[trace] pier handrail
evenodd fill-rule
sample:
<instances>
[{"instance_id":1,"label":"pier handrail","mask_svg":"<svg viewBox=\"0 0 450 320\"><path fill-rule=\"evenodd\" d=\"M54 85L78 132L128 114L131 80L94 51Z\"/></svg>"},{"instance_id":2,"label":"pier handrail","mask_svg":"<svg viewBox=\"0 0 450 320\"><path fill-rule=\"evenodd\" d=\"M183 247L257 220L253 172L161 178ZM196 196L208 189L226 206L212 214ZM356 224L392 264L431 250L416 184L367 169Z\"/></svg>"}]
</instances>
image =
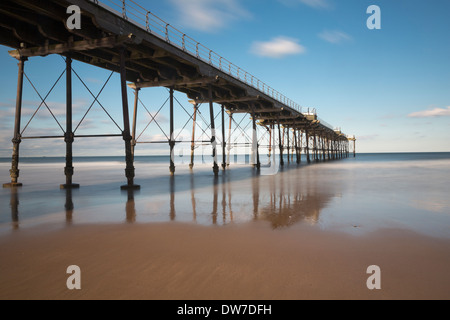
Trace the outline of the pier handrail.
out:
<instances>
[{"instance_id":1,"label":"pier handrail","mask_svg":"<svg viewBox=\"0 0 450 320\"><path fill-rule=\"evenodd\" d=\"M334 130L334 127L330 124L322 119L318 117L317 118L320 122L320 123L326 127L331 130Z\"/></svg>"}]
</instances>

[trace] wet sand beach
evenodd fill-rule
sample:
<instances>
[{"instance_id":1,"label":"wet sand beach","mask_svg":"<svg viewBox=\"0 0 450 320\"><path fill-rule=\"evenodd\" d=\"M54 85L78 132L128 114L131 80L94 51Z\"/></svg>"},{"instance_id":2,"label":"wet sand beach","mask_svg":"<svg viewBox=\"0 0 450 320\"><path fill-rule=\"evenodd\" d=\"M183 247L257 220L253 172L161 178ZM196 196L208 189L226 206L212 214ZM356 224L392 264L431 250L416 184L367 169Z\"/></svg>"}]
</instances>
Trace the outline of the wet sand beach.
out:
<instances>
[{"instance_id":1,"label":"wet sand beach","mask_svg":"<svg viewBox=\"0 0 450 320\"><path fill-rule=\"evenodd\" d=\"M199 165L193 174L180 165L174 178L167 175L167 163L137 166L137 181L143 188L137 193L126 193L119 190L124 168L121 163L78 164L76 176L81 188L70 192L57 189L63 176L53 164L24 164L22 168L24 187L16 190L1 189L0 242L0 299L295 299L450 299L450 231L449 202L445 189L450 172L448 159L421 161L369 161L348 159L342 161L287 167L277 174L257 175L247 165L237 166L214 179L209 165ZM369 276L366 271L371 264L381 268L381 290L369 290L365 284ZM81 290L67 290L68 265L78 265L81 270ZM2 179L6 180L7 164L1 164Z\"/></svg>"},{"instance_id":2,"label":"wet sand beach","mask_svg":"<svg viewBox=\"0 0 450 320\"><path fill-rule=\"evenodd\" d=\"M246 225L215 228L174 223L159 224L83 226L51 231L35 230L23 235L16 234L1 238L2 247L0 263L1 273L0 299L227 299L418 299L449 299L449 291L450 241L434 239L401 230L386 230L362 237L294 227L290 230L274 231L265 224L257 223ZM368 290L366 286L366 268L374 263L381 267L381 290ZM66 267L75 264L81 268L81 290L68 290L66 286Z\"/></svg>"}]
</instances>

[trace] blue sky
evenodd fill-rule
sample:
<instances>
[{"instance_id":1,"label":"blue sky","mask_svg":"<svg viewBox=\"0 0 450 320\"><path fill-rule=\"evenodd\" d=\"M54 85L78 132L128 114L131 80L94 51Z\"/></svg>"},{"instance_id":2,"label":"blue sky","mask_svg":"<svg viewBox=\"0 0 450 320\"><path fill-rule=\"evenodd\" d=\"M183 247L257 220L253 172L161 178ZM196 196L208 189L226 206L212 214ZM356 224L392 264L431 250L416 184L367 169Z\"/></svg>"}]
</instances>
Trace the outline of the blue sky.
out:
<instances>
[{"instance_id":1,"label":"blue sky","mask_svg":"<svg viewBox=\"0 0 450 320\"><path fill-rule=\"evenodd\" d=\"M441 0L422 1L412 0L209 0L179 0L149 1L137 0L139 4L303 106L316 108L319 116L329 123L342 128L343 132L356 135L358 152L401 152L450 151L450 2ZM0 157L9 157L11 153L12 119L16 93L17 62L8 55L9 48L0 46ZM26 72L42 96L46 94L64 68L64 62L58 55L44 58L31 58L26 64ZM73 154L80 155L97 154L104 155L123 154L123 144L120 138L76 140ZM85 122L80 126L79 133L117 133L117 127L111 122L98 105L94 105ZM119 78L115 73L99 99L121 127ZM22 155L64 155L64 142L34 140L22 142ZM96 95L110 72L74 62L75 70ZM92 101L92 97L78 80L74 78L74 118L75 126ZM58 127L50 118L44 105L27 130L27 134L58 133ZM162 88L141 89L141 99L153 115L168 97L167 89ZM64 76L46 101L64 126ZM22 125L26 123L41 101L27 81L24 90L24 114ZM378 5L381 10L381 30L369 30L365 24L369 16L366 12L369 5ZM176 126L181 129L189 118L178 105ZM157 126L151 125L145 133L150 138L162 139L163 135ZM168 126L168 110L167 106L157 115L163 129ZM138 132L143 130L150 117L145 112L140 115ZM190 106L184 94L176 94L177 99L187 110ZM134 93L129 90L130 108ZM205 120L210 115L205 108ZM149 149L139 151L147 155Z\"/></svg>"}]
</instances>

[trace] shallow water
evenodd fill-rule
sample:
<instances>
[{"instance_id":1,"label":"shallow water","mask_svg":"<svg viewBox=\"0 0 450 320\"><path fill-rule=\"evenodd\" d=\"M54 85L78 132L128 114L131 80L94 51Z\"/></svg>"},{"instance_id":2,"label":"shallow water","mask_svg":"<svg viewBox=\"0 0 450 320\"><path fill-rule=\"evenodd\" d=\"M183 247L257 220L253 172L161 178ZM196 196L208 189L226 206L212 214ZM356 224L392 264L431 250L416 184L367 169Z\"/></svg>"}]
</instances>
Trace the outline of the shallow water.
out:
<instances>
[{"instance_id":1,"label":"shallow water","mask_svg":"<svg viewBox=\"0 0 450 320\"><path fill-rule=\"evenodd\" d=\"M20 166L20 180L25 186L15 189L0 189L0 233L22 230L36 225L51 228L63 228L73 225L96 223L143 223L173 221L212 225L238 224L255 220L268 222L273 229L284 229L299 224L306 224L314 228L346 232L358 235L384 228L401 228L436 237L450 238L450 205L448 180L450 182L450 153L430 153L426 154L365 154L343 160L297 165L291 163L273 175L268 168L263 168L260 175L247 164L232 164L229 170L221 171L218 177L214 177L210 164L198 164L191 172L186 165L177 164L175 176L170 177L167 158L138 158L136 162L136 183L141 185L141 190L133 192L121 191L119 187L125 183L124 166L120 157L75 159L75 173L73 181L81 185L81 189L59 190L59 184L65 181L63 173L64 159L50 158L23 159ZM4 183L9 181L9 163L3 160L0 164L0 177Z\"/></svg>"}]
</instances>

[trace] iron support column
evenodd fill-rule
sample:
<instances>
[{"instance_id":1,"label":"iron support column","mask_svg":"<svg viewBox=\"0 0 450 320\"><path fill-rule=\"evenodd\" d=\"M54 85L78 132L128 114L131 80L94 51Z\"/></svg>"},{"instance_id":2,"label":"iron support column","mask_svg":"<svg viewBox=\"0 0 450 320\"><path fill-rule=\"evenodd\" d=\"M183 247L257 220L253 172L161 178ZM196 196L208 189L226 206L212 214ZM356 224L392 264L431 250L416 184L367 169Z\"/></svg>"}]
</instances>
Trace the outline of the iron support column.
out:
<instances>
[{"instance_id":1,"label":"iron support column","mask_svg":"<svg viewBox=\"0 0 450 320\"><path fill-rule=\"evenodd\" d=\"M326 138L327 157L327 161L328 160L332 159L330 157L330 140L328 135Z\"/></svg>"},{"instance_id":2,"label":"iron support column","mask_svg":"<svg viewBox=\"0 0 450 320\"><path fill-rule=\"evenodd\" d=\"M317 138L318 140L318 145L317 143L318 148L318 152L317 150L318 156L318 161L320 161L322 157L322 151L321 151L323 146L322 145L322 140L320 135L319 134Z\"/></svg>"},{"instance_id":3,"label":"iron support column","mask_svg":"<svg viewBox=\"0 0 450 320\"><path fill-rule=\"evenodd\" d=\"M339 140L337 140L336 143L336 157L338 160L340 156L339 149Z\"/></svg>"},{"instance_id":4,"label":"iron support column","mask_svg":"<svg viewBox=\"0 0 450 320\"><path fill-rule=\"evenodd\" d=\"M193 122L192 132L191 145L191 157L189 167L191 169L193 169L194 163L194 159L195 141L195 136L196 118L198 108L198 104L196 103L194 103L194 107Z\"/></svg>"},{"instance_id":5,"label":"iron support column","mask_svg":"<svg viewBox=\"0 0 450 320\"><path fill-rule=\"evenodd\" d=\"M335 147L336 160L339 159L339 151L338 153L339 148L338 150L339 145L339 141L337 140L335 140L335 144L334 149Z\"/></svg>"},{"instance_id":6,"label":"iron support column","mask_svg":"<svg viewBox=\"0 0 450 320\"><path fill-rule=\"evenodd\" d=\"M253 131L252 140L253 138L252 147L252 153L254 156L256 151L256 164L255 162L253 163L254 167L258 170L260 169L259 148L258 138L257 135L256 116L255 117L254 106L252 102L252 123Z\"/></svg>"},{"instance_id":7,"label":"iron support column","mask_svg":"<svg viewBox=\"0 0 450 320\"><path fill-rule=\"evenodd\" d=\"M310 163L311 162L309 150L309 134L308 130L305 130L306 147L306 153L307 159L307 163Z\"/></svg>"},{"instance_id":8,"label":"iron support column","mask_svg":"<svg viewBox=\"0 0 450 320\"><path fill-rule=\"evenodd\" d=\"M231 165L230 164L230 160L231 142L231 138L232 130L231 132L232 124L232 120L233 120L231 111L230 110L229 117L229 131L227 147L227 166Z\"/></svg>"},{"instance_id":9,"label":"iron support column","mask_svg":"<svg viewBox=\"0 0 450 320\"><path fill-rule=\"evenodd\" d=\"M13 142L12 159L11 169L10 170L11 182L3 184L3 188L18 187L22 186L22 183L18 183L19 171L18 167L19 165L19 146L21 142L20 124L21 120L22 98L23 87L24 65L27 58L22 56L18 64L18 77L17 90L16 103L15 116L14 135L12 141Z\"/></svg>"},{"instance_id":10,"label":"iron support column","mask_svg":"<svg viewBox=\"0 0 450 320\"><path fill-rule=\"evenodd\" d=\"M170 93L170 136L169 140L170 152L170 165L169 167L170 173L172 176L175 172L174 156L174 148L175 144L174 137L174 96L173 98L174 90L172 86L169 91Z\"/></svg>"},{"instance_id":11,"label":"iron support column","mask_svg":"<svg viewBox=\"0 0 450 320\"><path fill-rule=\"evenodd\" d=\"M227 163L226 162L226 149L225 130L225 109L223 104L221 107L221 113L222 131L222 169L225 170L226 168Z\"/></svg>"},{"instance_id":12,"label":"iron support column","mask_svg":"<svg viewBox=\"0 0 450 320\"><path fill-rule=\"evenodd\" d=\"M281 135L281 129L279 120L279 118L277 122L278 124L278 128L279 142L280 160L280 165L283 166L284 166L283 151L283 143Z\"/></svg>"},{"instance_id":13,"label":"iron support column","mask_svg":"<svg viewBox=\"0 0 450 320\"><path fill-rule=\"evenodd\" d=\"M319 153L320 149L320 138L315 131L315 137L314 135L315 142L314 140L315 148L315 153L316 157L315 160L316 162L320 161L320 157Z\"/></svg>"},{"instance_id":14,"label":"iron support column","mask_svg":"<svg viewBox=\"0 0 450 320\"><path fill-rule=\"evenodd\" d=\"M296 153L296 163L298 164L300 163L299 154L298 146L297 131L295 127L294 128L294 146Z\"/></svg>"},{"instance_id":15,"label":"iron support column","mask_svg":"<svg viewBox=\"0 0 450 320\"><path fill-rule=\"evenodd\" d=\"M338 160L340 158L339 145L339 140L336 140L336 156Z\"/></svg>"},{"instance_id":16,"label":"iron support column","mask_svg":"<svg viewBox=\"0 0 450 320\"><path fill-rule=\"evenodd\" d=\"M132 148L133 162L134 160L136 143L136 138L137 118L137 113L139 97L139 92L140 88L136 88L134 93L135 95L134 105L133 116L132 134L132 138L131 145L132 143Z\"/></svg>"},{"instance_id":17,"label":"iron support column","mask_svg":"<svg viewBox=\"0 0 450 320\"><path fill-rule=\"evenodd\" d=\"M275 132L275 126L273 122L270 126L271 132L272 133L273 131L273 134L271 136L271 141L269 142L271 147L272 153L271 151L271 156L269 159L269 163L271 167L272 165L272 156L273 158L274 165L276 165L276 155Z\"/></svg>"},{"instance_id":18,"label":"iron support column","mask_svg":"<svg viewBox=\"0 0 450 320\"><path fill-rule=\"evenodd\" d=\"M316 132L317 131L313 130L313 143L314 155L314 159L316 163L318 160L318 150L317 145Z\"/></svg>"},{"instance_id":19,"label":"iron support column","mask_svg":"<svg viewBox=\"0 0 450 320\"><path fill-rule=\"evenodd\" d=\"M294 152L297 156L296 144L295 137L296 137L295 130L295 126L294 126L292 134L292 147L291 158L291 162L294 162Z\"/></svg>"},{"instance_id":20,"label":"iron support column","mask_svg":"<svg viewBox=\"0 0 450 320\"><path fill-rule=\"evenodd\" d=\"M325 144L325 137L323 136L321 137L322 153L322 160L325 161L326 159Z\"/></svg>"},{"instance_id":21,"label":"iron support column","mask_svg":"<svg viewBox=\"0 0 450 320\"><path fill-rule=\"evenodd\" d=\"M334 150L335 158L337 161L338 157L338 142L336 139L334 142Z\"/></svg>"},{"instance_id":22,"label":"iron support column","mask_svg":"<svg viewBox=\"0 0 450 320\"><path fill-rule=\"evenodd\" d=\"M332 160L335 160L335 141L334 139L336 138L332 137L330 143L331 156Z\"/></svg>"},{"instance_id":23,"label":"iron support column","mask_svg":"<svg viewBox=\"0 0 450 320\"><path fill-rule=\"evenodd\" d=\"M127 180L127 185L121 186L121 189L140 189L140 186L134 184L135 169L133 164L133 160L131 142L132 138L130 132L130 126L128 104L127 90L126 79L126 67L125 63L126 57L126 48L121 46L120 51L120 78L121 84L122 104L123 114L124 128L122 133L123 139L125 142L125 154L126 166L125 173Z\"/></svg>"},{"instance_id":24,"label":"iron support column","mask_svg":"<svg viewBox=\"0 0 450 320\"><path fill-rule=\"evenodd\" d=\"M269 163L270 163L272 148L272 125L270 125L268 130L269 132L269 143L268 147Z\"/></svg>"},{"instance_id":25,"label":"iron support column","mask_svg":"<svg viewBox=\"0 0 450 320\"><path fill-rule=\"evenodd\" d=\"M290 160L290 143L289 132L289 128L288 126L285 128L287 140L287 159L289 165L291 161Z\"/></svg>"},{"instance_id":26,"label":"iron support column","mask_svg":"<svg viewBox=\"0 0 450 320\"><path fill-rule=\"evenodd\" d=\"M209 85L208 91L209 97L210 118L211 126L211 141L212 147L213 167L213 171L215 175L218 175L219 169L217 162L216 145L217 145L215 131L215 122L214 118L213 101L212 85Z\"/></svg>"},{"instance_id":27,"label":"iron support column","mask_svg":"<svg viewBox=\"0 0 450 320\"><path fill-rule=\"evenodd\" d=\"M79 188L79 184L72 184L72 177L74 172L73 161L72 146L74 139L74 135L72 131L72 60L70 57L66 57L66 130L64 139L66 144L66 165L64 171L66 178L66 183L60 185L61 190L62 189Z\"/></svg>"},{"instance_id":28,"label":"iron support column","mask_svg":"<svg viewBox=\"0 0 450 320\"><path fill-rule=\"evenodd\" d=\"M300 131L298 135L298 139L299 153L299 163L301 163L302 148L303 146L302 142L303 138L303 134L301 130Z\"/></svg>"},{"instance_id":29,"label":"iron support column","mask_svg":"<svg viewBox=\"0 0 450 320\"><path fill-rule=\"evenodd\" d=\"M333 141L334 141L332 137L331 137L329 141L330 157L331 160L334 160L333 149Z\"/></svg>"},{"instance_id":30,"label":"iron support column","mask_svg":"<svg viewBox=\"0 0 450 320\"><path fill-rule=\"evenodd\" d=\"M322 156L321 152L322 146L322 142L321 137L319 134L317 137L317 161L320 161Z\"/></svg>"}]
</instances>

